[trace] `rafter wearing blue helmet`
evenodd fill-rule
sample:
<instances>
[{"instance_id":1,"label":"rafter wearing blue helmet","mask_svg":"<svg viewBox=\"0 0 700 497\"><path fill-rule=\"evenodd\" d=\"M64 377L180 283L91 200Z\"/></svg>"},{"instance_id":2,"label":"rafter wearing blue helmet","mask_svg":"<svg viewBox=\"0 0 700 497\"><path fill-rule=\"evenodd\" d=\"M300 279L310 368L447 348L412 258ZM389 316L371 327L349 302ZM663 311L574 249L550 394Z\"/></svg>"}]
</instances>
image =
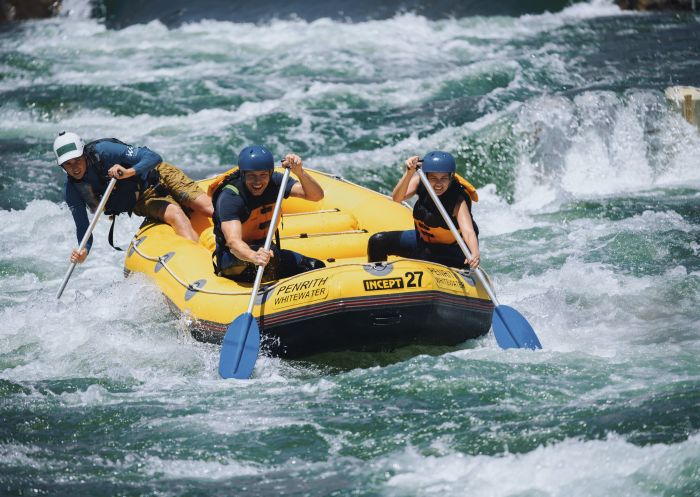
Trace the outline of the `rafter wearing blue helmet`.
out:
<instances>
[{"instance_id":1,"label":"rafter wearing blue helmet","mask_svg":"<svg viewBox=\"0 0 700 497\"><path fill-rule=\"evenodd\" d=\"M213 191L214 213L213 217L216 246L214 257L214 267L216 274L238 281L254 281L257 266L264 266L263 281L269 281L325 266L322 262L289 250L283 250L273 243L269 251L264 249L264 241L271 222L274 207L281 185L283 175L274 171L274 158L271 152L261 145L253 145L244 148L239 155L237 169L227 176ZM313 177L304 171L301 157L290 153L282 160L282 166L291 170L298 180L289 179L283 198L294 197L314 201L320 201L324 195L323 190Z\"/></svg>"},{"instance_id":2,"label":"rafter wearing blue helmet","mask_svg":"<svg viewBox=\"0 0 700 497\"><path fill-rule=\"evenodd\" d=\"M441 151L432 151L425 155L421 163L419 156L413 156L405 161L405 172L393 190L392 197L395 202L402 202L417 194L418 198L413 209L415 230L381 232L374 235L368 240L368 258L370 262L385 261L391 255L437 262L452 267L478 267L480 259L478 239L478 228L472 217L472 202L478 200L476 189L462 177L456 174L456 162L451 154ZM458 244L424 186L420 183L420 177L415 174L418 167L422 167L429 182L463 238L473 256L466 261Z\"/></svg>"}]
</instances>

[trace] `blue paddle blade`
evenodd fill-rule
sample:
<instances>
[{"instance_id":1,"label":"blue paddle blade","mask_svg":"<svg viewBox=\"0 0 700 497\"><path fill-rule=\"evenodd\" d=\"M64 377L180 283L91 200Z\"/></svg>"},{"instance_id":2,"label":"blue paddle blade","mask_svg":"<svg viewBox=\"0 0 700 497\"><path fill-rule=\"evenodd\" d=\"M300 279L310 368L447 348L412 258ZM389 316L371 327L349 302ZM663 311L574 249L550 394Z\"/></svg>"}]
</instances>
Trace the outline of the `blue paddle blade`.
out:
<instances>
[{"instance_id":1,"label":"blue paddle blade","mask_svg":"<svg viewBox=\"0 0 700 497\"><path fill-rule=\"evenodd\" d=\"M500 305L495 308L492 325L495 337L498 344L502 349L517 348L541 349L542 347L533 329L527 320L516 310L511 307L504 305Z\"/></svg>"},{"instance_id":2,"label":"blue paddle blade","mask_svg":"<svg viewBox=\"0 0 700 497\"><path fill-rule=\"evenodd\" d=\"M248 379L252 374L258 354L260 343L260 334L257 322L250 313L246 312L237 317L229 326L225 335L220 354L219 373L222 378Z\"/></svg>"}]
</instances>

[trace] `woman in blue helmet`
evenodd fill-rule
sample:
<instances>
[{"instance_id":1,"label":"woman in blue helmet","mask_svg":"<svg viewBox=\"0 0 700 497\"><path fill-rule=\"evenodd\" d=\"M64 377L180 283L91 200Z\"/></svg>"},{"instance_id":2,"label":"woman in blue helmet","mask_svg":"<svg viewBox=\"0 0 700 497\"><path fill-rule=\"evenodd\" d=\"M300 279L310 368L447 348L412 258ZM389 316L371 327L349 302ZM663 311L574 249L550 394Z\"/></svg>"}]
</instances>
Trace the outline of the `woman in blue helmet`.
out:
<instances>
[{"instance_id":1,"label":"woman in blue helmet","mask_svg":"<svg viewBox=\"0 0 700 497\"><path fill-rule=\"evenodd\" d=\"M433 151L425 156L421 166L428 180L458 229L471 253L471 257L467 260L425 188L420 181L420 177L415 173L421 162L417 155L405 160L406 171L394 189L392 195L394 201L401 202L417 195L418 197L413 209L413 213L415 230L379 232L370 238L368 244L368 258L370 262L385 261L389 255L432 261L452 267L463 267L467 265L475 269L480 263L480 254L478 242L478 228L471 215L471 203L479 199L475 189L465 180L457 175L454 157L447 152Z\"/></svg>"},{"instance_id":2,"label":"woman in blue helmet","mask_svg":"<svg viewBox=\"0 0 700 497\"><path fill-rule=\"evenodd\" d=\"M277 196L280 189L283 175L274 171L274 160L272 154L262 146L255 145L244 148L239 154L237 170L227 176L212 192L214 211L213 219L216 248L214 255L214 268L217 275L240 281L254 281L257 266L264 266L263 280L267 281L289 276L324 266L322 262L288 250L281 250L273 243L270 250L264 249L264 243L270 224ZM324 195L323 189L314 178L304 171L301 158L294 154L287 154L282 162L283 167L289 168L299 181L288 180L284 197L295 197L313 201L320 201Z\"/></svg>"}]
</instances>

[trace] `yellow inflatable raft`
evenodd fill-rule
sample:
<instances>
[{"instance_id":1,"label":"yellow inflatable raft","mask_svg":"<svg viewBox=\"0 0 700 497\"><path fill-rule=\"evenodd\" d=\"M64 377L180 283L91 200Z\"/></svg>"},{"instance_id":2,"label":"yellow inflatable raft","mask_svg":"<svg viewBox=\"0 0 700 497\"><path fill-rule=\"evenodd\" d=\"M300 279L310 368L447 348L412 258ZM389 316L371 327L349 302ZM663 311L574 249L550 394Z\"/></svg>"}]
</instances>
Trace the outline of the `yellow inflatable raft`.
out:
<instances>
[{"instance_id":1,"label":"yellow inflatable raft","mask_svg":"<svg viewBox=\"0 0 700 497\"><path fill-rule=\"evenodd\" d=\"M348 349L359 350L384 350L410 344L455 345L484 334L490 329L494 306L486 292L467 270L459 270L424 261L396 259L380 263L367 263L366 247L369 237L378 231L413 229L411 210L382 195L334 176L308 170L324 189L325 198L319 203L293 198L283 200L279 233L281 246L324 261L326 267L263 285L258 293L253 311L261 332L263 350L268 354L286 357L299 357L319 352ZM248 307L252 284L241 284L213 274L212 255L215 243L210 219L194 216L191 222L200 235L199 244L180 237L166 224L144 224L136 234L128 250L125 262L126 273L144 273L154 280L176 314L190 317L193 336L200 341L221 343L228 325ZM211 179L199 182L206 192Z\"/></svg>"}]
</instances>

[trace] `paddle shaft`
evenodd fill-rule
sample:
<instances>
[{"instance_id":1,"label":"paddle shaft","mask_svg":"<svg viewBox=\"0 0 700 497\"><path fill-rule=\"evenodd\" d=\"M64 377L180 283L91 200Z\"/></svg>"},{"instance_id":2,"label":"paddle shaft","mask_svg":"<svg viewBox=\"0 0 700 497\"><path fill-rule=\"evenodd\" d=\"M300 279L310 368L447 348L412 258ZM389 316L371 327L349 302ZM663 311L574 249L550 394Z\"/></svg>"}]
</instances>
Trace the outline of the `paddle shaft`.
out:
<instances>
[{"instance_id":1,"label":"paddle shaft","mask_svg":"<svg viewBox=\"0 0 700 497\"><path fill-rule=\"evenodd\" d=\"M259 351L259 330L252 314L253 309L264 271L265 266L258 266L247 311L234 320L228 328L223 341L220 357L219 372L223 378L235 378L242 379L250 377ZM290 168L285 168L264 245L264 250L269 250L279 217L284 196L290 173ZM247 347L249 352L243 362L243 354ZM228 357L233 357L233 362L229 363ZM249 344L249 335L253 337Z\"/></svg>"},{"instance_id":2,"label":"paddle shaft","mask_svg":"<svg viewBox=\"0 0 700 497\"><path fill-rule=\"evenodd\" d=\"M235 364L237 369L240 363L251 326L251 320L253 319L252 312L257 294L260 286L265 267L260 265L257 270L248 307L246 313L244 314L247 318L242 337L237 348L236 353ZM282 180L270 223L264 246L265 250L269 250L281 208L281 204L284 196L290 173L290 169L286 167Z\"/></svg>"},{"instance_id":3,"label":"paddle shaft","mask_svg":"<svg viewBox=\"0 0 700 497\"><path fill-rule=\"evenodd\" d=\"M112 178L109 183L97 208L94 216L78 247L78 252L80 252L86 247L98 220L104 210L106 204L116 184L117 180L116 178ZM68 269L55 298L59 300L78 262L73 262Z\"/></svg>"},{"instance_id":4,"label":"paddle shaft","mask_svg":"<svg viewBox=\"0 0 700 497\"><path fill-rule=\"evenodd\" d=\"M461 235L455 226L450 216L445 209L442 203L429 182L424 172L418 167L417 172L419 175L420 179L451 232L466 258L471 258L471 254ZM495 294L482 270L478 266L474 272L493 303L497 307L499 304Z\"/></svg>"},{"instance_id":5,"label":"paddle shaft","mask_svg":"<svg viewBox=\"0 0 700 497\"><path fill-rule=\"evenodd\" d=\"M503 306L499 304L486 276L481 269L477 268L474 272L494 305L494 317L492 325L497 344L503 349L512 348L528 348L533 349L542 348L540 341L528 321L516 310L508 306ZM467 258L471 257L470 251L433 189L423 171L419 168L417 171L422 182L464 254Z\"/></svg>"},{"instance_id":6,"label":"paddle shaft","mask_svg":"<svg viewBox=\"0 0 700 497\"><path fill-rule=\"evenodd\" d=\"M264 245L264 250L269 250L272 242L272 239L281 209L281 205L289 178L290 172L290 168L285 168L279 192L276 201L270 224ZM257 270L256 276L253 287L250 301L248 306L247 313L252 313L256 296L258 292L261 282L265 267L260 265Z\"/></svg>"}]
</instances>

